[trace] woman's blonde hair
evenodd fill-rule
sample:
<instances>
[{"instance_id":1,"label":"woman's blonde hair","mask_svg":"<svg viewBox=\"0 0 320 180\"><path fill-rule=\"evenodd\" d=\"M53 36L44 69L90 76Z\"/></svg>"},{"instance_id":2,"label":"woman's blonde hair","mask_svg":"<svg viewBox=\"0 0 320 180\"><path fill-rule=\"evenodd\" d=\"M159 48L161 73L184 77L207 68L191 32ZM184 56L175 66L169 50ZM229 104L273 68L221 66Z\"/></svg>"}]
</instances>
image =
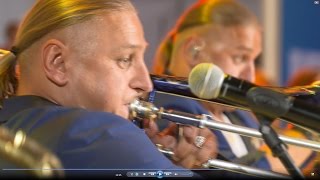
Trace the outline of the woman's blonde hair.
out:
<instances>
[{"instance_id":1,"label":"woman's blonde hair","mask_svg":"<svg viewBox=\"0 0 320 180\"><path fill-rule=\"evenodd\" d=\"M135 10L130 1L128 0L38 0L26 16L20 25L15 39L13 48L9 51L0 50L0 106L4 98L14 95L17 87L17 79L15 72L16 61L23 52L25 50L41 38L53 31L86 21L97 15L102 11L112 11Z\"/></svg>"},{"instance_id":2,"label":"woman's blonde hair","mask_svg":"<svg viewBox=\"0 0 320 180\"><path fill-rule=\"evenodd\" d=\"M257 20L254 14L253 14L245 7L232 0L199 0L199 2L193 4L190 8L186 10L184 14L180 17L175 26L163 41L160 45L155 57L154 62L153 69L153 73L160 74L167 74L167 69L169 66L171 59L173 47L176 34L177 34L193 27L198 27L204 25L211 24L218 25L223 27L244 26L257 23Z\"/></svg>"}]
</instances>

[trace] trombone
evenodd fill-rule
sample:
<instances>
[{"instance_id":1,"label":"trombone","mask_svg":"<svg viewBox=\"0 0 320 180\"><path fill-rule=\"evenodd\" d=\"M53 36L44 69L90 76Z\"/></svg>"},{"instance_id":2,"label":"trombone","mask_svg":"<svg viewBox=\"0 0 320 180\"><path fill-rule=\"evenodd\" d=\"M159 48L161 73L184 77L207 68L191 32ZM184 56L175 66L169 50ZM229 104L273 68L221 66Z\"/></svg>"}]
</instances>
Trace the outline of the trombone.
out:
<instances>
[{"instance_id":1,"label":"trombone","mask_svg":"<svg viewBox=\"0 0 320 180\"><path fill-rule=\"evenodd\" d=\"M254 137L262 139L262 134L258 130L237 125L232 124L228 124L215 120L212 116L203 114L204 115L195 115L187 113L171 110L164 110L164 108L157 108L151 103L143 101L135 100L130 106L130 113L134 118L141 119L154 119L152 120L161 119L165 119L173 122L182 124L195 126L201 128L206 127L210 129L216 129L220 130L227 131L250 137ZM280 135L279 137L283 142L294 145L312 149L312 150L320 152L320 143L314 141L296 138L285 136Z\"/></svg>"},{"instance_id":2,"label":"trombone","mask_svg":"<svg viewBox=\"0 0 320 180\"><path fill-rule=\"evenodd\" d=\"M131 103L129 108L131 117L138 120L145 119L155 120L164 119L180 124L196 126L197 127L202 128L206 127L210 129L215 129L227 131L234 133L237 133L241 135L252 137L262 138L262 134L258 131L254 129L231 124L228 124L217 121L211 116L207 115L195 115L187 113L171 110L165 110L163 107L159 108L155 107L152 103L139 100L136 100L132 103ZM288 178L290 177L282 174L266 171L255 168L250 167L236 164L214 159L212 159L201 166L206 168L211 167L215 167L224 169L240 173L248 174L257 176L261 177L274 178L272 177L281 178ZM304 140L280 135L279 138L286 143L303 147L309 148L316 151L320 151L320 143L308 140ZM158 150L163 153L170 156L175 155L172 151L164 149L160 146L158 146Z\"/></svg>"},{"instance_id":3,"label":"trombone","mask_svg":"<svg viewBox=\"0 0 320 180\"><path fill-rule=\"evenodd\" d=\"M291 178L287 175L282 174L259 169L243 165L241 165L220 160L216 159L211 159L206 162L207 163L202 164L202 167L207 168L213 167L227 170L238 173L245 174L258 177L265 178L289 179ZM163 148L162 145L158 144L156 144L158 150L170 158L174 156L174 152L173 152L168 149Z\"/></svg>"}]
</instances>

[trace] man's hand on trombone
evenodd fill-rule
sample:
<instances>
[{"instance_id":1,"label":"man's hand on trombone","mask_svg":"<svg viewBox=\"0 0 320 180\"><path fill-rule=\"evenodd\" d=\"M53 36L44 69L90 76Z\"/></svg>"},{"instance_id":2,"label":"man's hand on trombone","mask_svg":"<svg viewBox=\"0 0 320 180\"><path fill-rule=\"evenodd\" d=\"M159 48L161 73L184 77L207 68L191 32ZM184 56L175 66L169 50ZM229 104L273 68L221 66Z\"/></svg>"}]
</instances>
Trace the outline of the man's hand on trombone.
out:
<instances>
[{"instance_id":1,"label":"man's hand on trombone","mask_svg":"<svg viewBox=\"0 0 320 180\"><path fill-rule=\"evenodd\" d=\"M157 124L152 120L144 120L143 125L146 133L153 142L153 143L162 145L163 148L171 150L174 154L171 159L176 164L186 168L201 168L202 164L207 162L208 160L216 157L218 151L216 138L212 132L207 128L200 128L183 125L178 125L174 123L170 122L169 126L165 129L163 131L159 131Z\"/></svg>"}]
</instances>

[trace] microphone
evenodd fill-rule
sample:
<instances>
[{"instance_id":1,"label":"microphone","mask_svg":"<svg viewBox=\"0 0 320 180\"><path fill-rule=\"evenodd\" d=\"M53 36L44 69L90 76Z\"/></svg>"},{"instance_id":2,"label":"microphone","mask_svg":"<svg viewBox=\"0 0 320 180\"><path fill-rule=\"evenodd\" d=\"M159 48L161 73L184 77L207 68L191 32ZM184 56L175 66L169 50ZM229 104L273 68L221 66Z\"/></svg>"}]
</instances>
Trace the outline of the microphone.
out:
<instances>
[{"instance_id":1,"label":"microphone","mask_svg":"<svg viewBox=\"0 0 320 180\"><path fill-rule=\"evenodd\" d=\"M150 74L151 79L153 84L154 90L160 93L171 94L169 95L179 96L191 99L200 100L204 101L203 100L203 98L200 98L193 93L192 93L188 83L188 78L184 77L180 77L164 75L158 75ZM249 109L246 107L240 107L222 100L216 99L208 99L207 101L226 106L241 108L248 111Z\"/></svg>"},{"instance_id":2,"label":"microphone","mask_svg":"<svg viewBox=\"0 0 320 180\"><path fill-rule=\"evenodd\" d=\"M316 131L320 133L320 106L316 106L310 103L301 100L277 90L271 88L261 87L247 81L236 78L226 74L218 67L213 64L207 63L198 64L190 73L188 79L190 91L200 98L205 99L219 99L238 106L249 106L252 111L271 118L282 118L292 123L306 127Z\"/></svg>"},{"instance_id":3,"label":"microphone","mask_svg":"<svg viewBox=\"0 0 320 180\"><path fill-rule=\"evenodd\" d=\"M234 107L239 108L245 110L249 110L246 103L233 103L229 101L226 101L222 99L214 99L218 96L213 96L209 92L209 97L207 98L195 95L195 93L191 91L190 86L189 88L188 78L184 77L180 77L164 75L160 75L150 74L151 79L153 83L154 89L157 92L169 94L197 100L203 100L211 102L222 105ZM284 93L285 94L299 98L308 100L311 102L320 103L318 96L320 96L320 85L319 81L307 86L283 87L263 87L267 88ZM242 85L242 89L250 89L251 87L258 86L246 81L246 85ZM215 71L221 73L219 74L224 74L219 68ZM216 82L215 80L211 82ZM243 86L248 86L246 88ZM233 77L229 77L230 79Z\"/></svg>"}]
</instances>

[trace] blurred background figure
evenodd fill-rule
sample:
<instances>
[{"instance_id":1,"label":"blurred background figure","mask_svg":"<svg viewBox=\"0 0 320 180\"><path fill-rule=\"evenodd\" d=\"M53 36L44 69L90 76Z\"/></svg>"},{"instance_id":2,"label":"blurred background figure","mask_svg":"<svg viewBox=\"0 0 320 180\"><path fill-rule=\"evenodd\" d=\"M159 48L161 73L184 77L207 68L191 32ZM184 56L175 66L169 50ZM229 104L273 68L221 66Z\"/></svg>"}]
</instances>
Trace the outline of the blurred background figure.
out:
<instances>
[{"instance_id":1,"label":"blurred background figure","mask_svg":"<svg viewBox=\"0 0 320 180\"><path fill-rule=\"evenodd\" d=\"M303 67L294 72L294 73L289 79L287 83L287 86L301 86L310 85L316 81L320 81L320 66L311 66L313 67L308 66L307 67Z\"/></svg>"},{"instance_id":2,"label":"blurred background figure","mask_svg":"<svg viewBox=\"0 0 320 180\"><path fill-rule=\"evenodd\" d=\"M215 64L221 68L224 72L250 81L254 81L254 61L261 52L261 37L260 28L254 15L245 8L233 1L200 1L193 5L181 16L176 25L161 44L157 52L154 63L154 73L172 75L176 76L187 77L192 68L198 64L204 62L210 62ZM213 131L218 138L219 144L219 153L223 155L226 159L243 164L251 165L269 170L270 168L269 164L261 152L256 149L249 139L231 133L218 131ZM158 105L195 114L207 114L214 115L218 120L223 121L235 122L226 116L226 111L231 111L227 108L212 104L207 104L185 99L175 99L163 97L159 94L159 98L155 101ZM244 119L238 118L239 114L235 115L230 113L231 119L240 119L237 123L244 124ZM246 125L250 127L257 127L257 122L249 120ZM249 151L258 156L247 156Z\"/></svg>"},{"instance_id":3,"label":"blurred background figure","mask_svg":"<svg viewBox=\"0 0 320 180\"><path fill-rule=\"evenodd\" d=\"M16 21L12 21L10 22L9 22L5 28L5 43L0 47L1 49L10 50L13 44L18 27L18 22Z\"/></svg>"},{"instance_id":4,"label":"blurred background figure","mask_svg":"<svg viewBox=\"0 0 320 180\"><path fill-rule=\"evenodd\" d=\"M256 72L255 64L262 50L262 35L260 26L255 16L245 7L232 0L201 0L190 7L180 18L175 26L169 33L165 40L160 45L155 58L153 70L154 74L164 74L182 77L188 77L189 73L193 67L200 63L213 63L222 69L226 73L238 78L252 82L256 82ZM264 169L288 173L280 161L268 153L260 141L241 136L237 134L217 130L213 130L217 138L219 146L219 153L227 160ZM251 113L246 112L211 103L199 102L184 98L167 97L169 95L157 94L155 104L166 109L173 109L194 114L207 114L213 116L215 120L230 124L235 124L257 129L259 125L257 121ZM301 168L305 167L304 162L310 162L309 158L312 156L312 151L308 149L297 147L289 147L289 153L295 157L295 163ZM269 80L263 79L259 85L270 85Z\"/></svg>"},{"instance_id":5,"label":"blurred background figure","mask_svg":"<svg viewBox=\"0 0 320 180\"><path fill-rule=\"evenodd\" d=\"M266 74L263 70L263 66L261 58L262 56L261 54L256 58L255 63L255 81L254 83L261 86L274 86L277 84L271 80Z\"/></svg>"}]
</instances>

